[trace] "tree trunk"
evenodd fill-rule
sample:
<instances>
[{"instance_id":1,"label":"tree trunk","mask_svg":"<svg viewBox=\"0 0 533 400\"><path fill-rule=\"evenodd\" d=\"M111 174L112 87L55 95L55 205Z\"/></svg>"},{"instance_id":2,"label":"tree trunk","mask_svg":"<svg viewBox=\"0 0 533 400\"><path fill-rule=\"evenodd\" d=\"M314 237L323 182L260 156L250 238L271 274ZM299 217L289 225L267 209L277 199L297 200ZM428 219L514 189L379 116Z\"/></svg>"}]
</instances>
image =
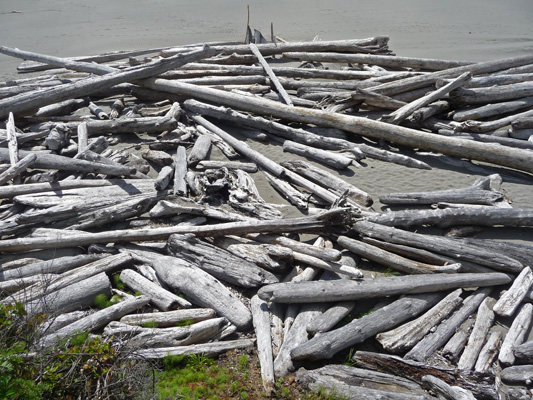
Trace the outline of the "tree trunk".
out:
<instances>
[{"instance_id":1,"label":"tree trunk","mask_svg":"<svg viewBox=\"0 0 533 400\"><path fill-rule=\"evenodd\" d=\"M137 313L123 316L120 320L121 323L137 326L141 326L147 324L153 325L159 328L172 327L180 323L195 323L216 317L216 313L213 309L203 308L190 308L188 309L182 309L163 312L145 313Z\"/></svg>"}]
</instances>

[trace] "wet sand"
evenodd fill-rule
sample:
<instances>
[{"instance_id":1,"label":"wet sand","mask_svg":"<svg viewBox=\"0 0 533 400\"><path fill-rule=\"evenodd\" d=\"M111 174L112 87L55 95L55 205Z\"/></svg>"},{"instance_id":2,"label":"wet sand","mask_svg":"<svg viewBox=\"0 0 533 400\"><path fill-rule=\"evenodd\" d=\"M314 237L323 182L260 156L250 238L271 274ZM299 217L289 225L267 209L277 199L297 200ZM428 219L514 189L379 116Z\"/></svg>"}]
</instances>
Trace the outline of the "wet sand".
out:
<instances>
[{"instance_id":1,"label":"wet sand","mask_svg":"<svg viewBox=\"0 0 533 400\"><path fill-rule=\"evenodd\" d=\"M247 5L250 4L250 26L260 30L269 38L271 21L277 35L289 40L310 40L317 36L322 40L358 38L386 35L390 37L389 47L398 55L433 58L480 61L530 54L533 50L533 2L526 0L501 1L497 0L472 1L406 0L357 1L341 0L326 1L302 0L258 2L248 1L181 1L159 0L146 1L96 0L88 2L56 0L3 0L0 4L0 44L62 57L97 54L109 51L152 48L224 40L243 40L247 17ZM434 167L429 171L411 169L369 159L361 168L353 167L342 175L349 181L372 195L376 200L380 195L392 192L432 190L464 187L472 184L477 177L500 171L504 179L504 188L516 207L533 207L533 181L530 176L519 177L504 170L489 170L473 167L470 163L441 157L416 155ZM19 61L0 54L0 81L16 78L16 67ZM291 157L283 153L280 146L257 146L266 155L278 161ZM268 202L284 203L263 180L258 180L259 188ZM504 235L527 240L533 238L527 230L511 230Z\"/></svg>"}]
</instances>

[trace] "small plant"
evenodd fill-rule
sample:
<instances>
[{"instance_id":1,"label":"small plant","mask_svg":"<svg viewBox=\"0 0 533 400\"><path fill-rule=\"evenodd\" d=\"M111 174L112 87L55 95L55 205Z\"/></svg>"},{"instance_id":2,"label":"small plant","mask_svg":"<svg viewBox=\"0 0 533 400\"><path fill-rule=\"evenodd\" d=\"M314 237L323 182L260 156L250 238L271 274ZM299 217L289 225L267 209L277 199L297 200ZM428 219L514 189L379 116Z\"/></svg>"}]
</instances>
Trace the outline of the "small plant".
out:
<instances>
[{"instance_id":1,"label":"small plant","mask_svg":"<svg viewBox=\"0 0 533 400\"><path fill-rule=\"evenodd\" d=\"M156 328L158 327L158 323L155 321L148 321L141 324L141 327L148 328Z\"/></svg>"},{"instance_id":2,"label":"small plant","mask_svg":"<svg viewBox=\"0 0 533 400\"><path fill-rule=\"evenodd\" d=\"M239 368L242 370L244 370L248 368L249 364L249 359L248 355L244 354L238 358Z\"/></svg>"},{"instance_id":3,"label":"small plant","mask_svg":"<svg viewBox=\"0 0 533 400\"><path fill-rule=\"evenodd\" d=\"M117 288L115 289L123 290L126 288L125 284L121 281L120 276L121 275L117 273L117 274L112 275L113 287Z\"/></svg>"},{"instance_id":4,"label":"small plant","mask_svg":"<svg viewBox=\"0 0 533 400\"><path fill-rule=\"evenodd\" d=\"M120 296L112 296L110 300L107 295L102 293L96 296L94 302L95 306L100 309L104 309L120 302L121 299Z\"/></svg>"},{"instance_id":5,"label":"small plant","mask_svg":"<svg viewBox=\"0 0 533 400\"><path fill-rule=\"evenodd\" d=\"M183 327L192 325L194 322L194 320L192 319L186 319L176 322L176 326L179 327Z\"/></svg>"}]
</instances>

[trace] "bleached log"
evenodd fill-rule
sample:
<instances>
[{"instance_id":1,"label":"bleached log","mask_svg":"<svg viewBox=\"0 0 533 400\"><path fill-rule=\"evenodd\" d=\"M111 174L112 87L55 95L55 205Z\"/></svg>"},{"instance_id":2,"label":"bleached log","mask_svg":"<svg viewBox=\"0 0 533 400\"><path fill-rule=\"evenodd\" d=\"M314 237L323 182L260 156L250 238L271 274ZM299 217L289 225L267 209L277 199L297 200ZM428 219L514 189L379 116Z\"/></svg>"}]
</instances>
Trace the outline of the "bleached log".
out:
<instances>
[{"instance_id":1,"label":"bleached log","mask_svg":"<svg viewBox=\"0 0 533 400\"><path fill-rule=\"evenodd\" d=\"M208 155L210 151L211 147L211 141L210 136L206 135L200 135L197 139L192 149L191 149L187 158L187 165L195 166L199 162L205 159Z\"/></svg>"},{"instance_id":2,"label":"bleached log","mask_svg":"<svg viewBox=\"0 0 533 400\"><path fill-rule=\"evenodd\" d=\"M532 129L533 127L533 117L526 117L518 119L511 124L513 128L518 129Z\"/></svg>"},{"instance_id":3,"label":"bleached log","mask_svg":"<svg viewBox=\"0 0 533 400\"><path fill-rule=\"evenodd\" d=\"M49 106L42 107L33 115L36 117L50 117L62 115L67 115L79 109L87 106L89 102L89 98L85 97L84 98L74 99L65 100L65 101L49 105Z\"/></svg>"},{"instance_id":4,"label":"bleached log","mask_svg":"<svg viewBox=\"0 0 533 400\"><path fill-rule=\"evenodd\" d=\"M456 129L460 131L465 131L474 133L485 132L495 132L500 128L505 127L511 125L513 121L519 120L521 118L533 116L533 112L530 110L516 114L489 121L468 121L458 124L451 122L452 126ZM515 135L510 137L521 138Z\"/></svg>"},{"instance_id":5,"label":"bleached log","mask_svg":"<svg viewBox=\"0 0 533 400\"><path fill-rule=\"evenodd\" d=\"M55 274L38 274L27 277L14 279L0 282L0 296L3 297L17 292L30 286L44 282L47 282L58 276Z\"/></svg>"},{"instance_id":6,"label":"bleached log","mask_svg":"<svg viewBox=\"0 0 533 400\"><path fill-rule=\"evenodd\" d=\"M304 161L298 160L283 161L281 165L298 174L303 176L308 179L333 191L338 195L343 195L347 196L358 204L364 207L369 207L372 203L372 199L369 194L347 182L338 176Z\"/></svg>"},{"instance_id":7,"label":"bleached log","mask_svg":"<svg viewBox=\"0 0 533 400\"><path fill-rule=\"evenodd\" d=\"M509 367L503 369L501 373L501 378L503 382L510 383L520 383L530 385L533 380L533 365L521 365L517 366L513 366Z\"/></svg>"},{"instance_id":8,"label":"bleached log","mask_svg":"<svg viewBox=\"0 0 533 400\"><path fill-rule=\"evenodd\" d=\"M411 168L424 169L431 169L430 165L422 161L416 159L412 157L386 150L380 149L364 144L360 144L356 146L358 147L353 147L349 150L353 152L355 148L356 149L364 153L366 157L371 158L406 166Z\"/></svg>"},{"instance_id":9,"label":"bleached log","mask_svg":"<svg viewBox=\"0 0 533 400\"><path fill-rule=\"evenodd\" d=\"M469 72L465 72L451 82L440 88L414 101L409 103L386 116L382 117L383 121L393 124L399 124L415 111L422 107L426 106L431 103L442 98L443 97L453 90L458 88L464 85L472 78L472 74Z\"/></svg>"},{"instance_id":10,"label":"bleached log","mask_svg":"<svg viewBox=\"0 0 533 400\"><path fill-rule=\"evenodd\" d=\"M416 344L404 357L408 359L424 362L430 356L438 349L442 347L453 335L458 327L473 313L478 309L479 305L483 302L490 292L492 288L483 288L478 290L464 300L462 305L450 318L438 325L436 330Z\"/></svg>"},{"instance_id":11,"label":"bleached log","mask_svg":"<svg viewBox=\"0 0 533 400\"><path fill-rule=\"evenodd\" d=\"M523 140L524 140L528 141L531 136L532 138L533 134L533 129L516 129L511 127L508 131L509 136L514 139Z\"/></svg>"},{"instance_id":12,"label":"bleached log","mask_svg":"<svg viewBox=\"0 0 533 400\"><path fill-rule=\"evenodd\" d=\"M514 313L524 298L527 292L533 283L533 273L530 267L525 267L516 278L511 286L498 300L494 306L494 311L497 315L509 317L514 314Z\"/></svg>"},{"instance_id":13,"label":"bleached log","mask_svg":"<svg viewBox=\"0 0 533 400\"><path fill-rule=\"evenodd\" d=\"M329 308L322 314L318 316L309 323L306 328L308 333L312 336L325 332L329 331L336 325L354 309L356 302L352 301L346 301L342 302L338 302Z\"/></svg>"},{"instance_id":14,"label":"bleached log","mask_svg":"<svg viewBox=\"0 0 533 400\"><path fill-rule=\"evenodd\" d=\"M296 252L293 252L292 257L295 260L313 267L337 273L343 276L354 278L363 278L363 272L357 268L339 263L336 262L326 261L319 258Z\"/></svg>"},{"instance_id":15,"label":"bleached log","mask_svg":"<svg viewBox=\"0 0 533 400\"><path fill-rule=\"evenodd\" d=\"M502 333L498 331L493 331L490 335L480 352L474 368L476 372L484 373L488 373L490 370L493 362L498 354L500 342L502 337Z\"/></svg>"},{"instance_id":16,"label":"bleached log","mask_svg":"<svg viewBox=\"0 0 533 400\"><path fill-rule=\"evenodd\" d=\"M44 336L52 333L90 314L92 311L83 310L85 311L80 310L74 311L68 313L64 313L56 316L51 316L43 323L38 326L39 333Z\"/></svg>"},{"instance_id":17,"label":"bleached log","mask_svg":"<svg viewBox=\"0 0 533 400\"><path fill-rule=\"evenodd\" d=\"M230 169L240 169L246 172L252 173L257 172L257 165L253 163L249 163L233 161L223 161L205 160L201 160L196 166L197 168L212 169L218 169L224 167Z\"/></svg>"},{"instance_id":18,"label":"bleached log","mask_svg":"<svg viewBox=\"0 0 533 400\"><path fill-rule=\"evenodd\" d=\"M9 111L8 119L6 123L6 126L8 145L9 162L13 168L19 161L19 151L13 113Z\"/></svg>"},{"instance_id":19,"label":"bleached log","mask_svg":"<svg viewBox=\"0 0 533 400\"><path fill-rule=\"evenodd\" d=\"M399 244L408 245L446 255L453 257L461 261L464 260L480 264L492 268L504 271L513 272L518 272L522 270L523 266L521 262L513 258L500 253L500 252L479 247L465 243L460 240L450 238L431 235L426 235L410 232L373 223L368 221L360 220L353 223L353 230L369 237L383 240Z\"/></svg>"},{"instance_id":20,"label":"bleached log","mask_svg":"<svg viewBox=\"0 0 533 400\"><path fill-rule=\"evenodd\" d=\"M462 288L492 286L509 283L511 279L506 273L489 273L439 274L423 274L408 276L385 277L378 279L362 279L358 281L343 280L332 282L322 282L318 281L294 283L279 283L263 286L258 292L259 298L268 301L287 303L329 302L351 300L406 294L422 293Z\"/></svg>"},{"instance_id":21,"label":"bleached log","mask_svg":"<svg viewBox=\"0 0 533 400\"><path fill-rule=\"evenodd\" d=\"M412 210L394 211L367 217L369 221L389 226L401 227L407 229L414 226L431 225L437 226L443 228L447 228L459 225L494 226L504 226L508 227L529 226L533 226L533 210L526 208L507 208L484 206L486 207L467 207L429 210Z\"/></svg>"},{"instance_id":22,"label":"bleached log","mask_svg":"<svg viewBox=\"0 0 533 400\"><path fill-rule=\"evenodd\" d=\"M0 185L4 185L7 182L19 176L23 172L31 166L32 166L38 157L33 153L27 155L23 158L14 164L9 168L1 173L0 174Z\"/></svg>"},{"instance_id":23,"label":"bleached log","mask_svg":"<svg viewBox=\"0 0 533 400\"><path fill-rule=\"evenodd\" d=\"M178 146L175 160L174 164L174 186L173 190L175 195L183 196L187 197L187 189L186 178L188 163L186 155L186 150L184 146Z\"/></svg>"},{"instance_id":24,"label":"bleached log","mask_svg":"<svg viewBox=\"0 0 533 400\"><path fill-rule=\"evenodd\" d=\"M449 110L450 106L449 102L445 100L439 100L432 103L413 112L412 115L407 118L410 122L418 123L418 125L429 118Z\"/></svg>"},{"instance_id":25,"label":"bleached log","mask_svg":"<svg viewBox=\"0 0 533 400\"><path fill-rule=\"evenodd\" d=\"M121 272L120 277L121 281L133 290L149 297L152 304L162 311L168 311L168 310L180 307L191 307L192 305L187 301L150 281L134 271L129 269L125 269Z\"/></svg>"},{"instance_id":26,"label":"bleached log","mask_svg":"<svg viewBox=\"0 0 533 400\"><path fill-rule=\"evenodd\" d=\"M40 339L36 346L46 348L56 343L60 340L67 338L78 332L92 331L100 328L112 321L120 319L122 316L132 312L148 304L150 298L143 296L139 296L124 301L89 315L73 323L66 326L55 332Z\"/></svg>"},{"instance_id":27,"label":"bleached log","mask_svg":"<svg viewBox=\"0 0 533 400\"><path fill-rule=\"evenodd\" d=\"M332 364L323 367L311 370L299 369L296 374L297 380L308 388L316 392L321 393L325 392L334 396L341 396L345 398L364 400L384 399L391 400L425 400L428 398L426 392L418 385L407 379L388 374L353 367L346 365Z\"/></svg>"},{"instance_id":28,"label":"bleached log","mask_svg":"<svg viewBox=\"0 0 533 400\"><path fill-rule=\"evenodd\" d=\"M459 122L470 120L477 120L502 114L510 113L533 105L533 97L527 97L520 99L511 101L488 104L482 106L455 111L453 115L453 120Z\"/></svg>"},{"instance_id":29,"label":"bleached log","mask_svg":"<svg viewBox=\"0 0 533 400\"><path fill-rule=\"evenodd\" d=\"M396 110L407 104L403 101L397 100L393 98L379 94L374 92L370 89L359 88L350 94L350 99L357 101L361 101L368 105L385 109Z\"/></svg>"},{"instance_id":30,"label":"bleached log","mask_svg":"<svg viewBox=\"0 0 533 400\"><path fill-rule=\"evenodd\" d=\"M513 352L516 358L522 363L531 363L533 360L533 341L530 340L525 342L518 345L514 348Z\"/></svg>"},{"instance_id":31,"label":"bleached log","mask_svg":"<svg viewBox=\"0 0 533 400\"><path fill-rule=\"evenodd\" d=\"M302 210L308 211L308 204L311 196L303 193L286 181L278 178L263 170L263 173L267 180L274 189L291 204Z\"/></svg>"},{"instance_id":32,"label":"bleached log","mask_svg":"<svg viewBox=\"0 0 533 400\"><path fill-rule=\"evenodd\" d=\"M26 277L38 274L58 274L94 261L103 258L103 255L93 254L83 254L83 255L60 257L52 260L38 262L18 268L2 271L0 273L0 280L4 281Z\"/></svg>"},{"instance_id":33,"label":"bleached log","mask_svg":"<svg viewBox=\"0 0 533 400\"><path fill-rule=\"evenodd\" d=\"M6 186L0 187L0 198L11 198L16 196L37 193L41 193L51 191L58 191L78 188L112 186L115 181L111 180L72 180L68 181L63 181L18 185Z\"/></svg>"},{"instance_id":34,"label":"bleached log","mask_svg":"<svg viewBox=\"0 0 533 400\"><path fill-rule=\"evenodd\" d=\"M155 190L159 191L164 190L167 188L172 178L174 173L174 169L170 166L164 166L159 172L157 177L154 182L154 186Z\"/></svg>"},{"instance_id":35,"label":"bleached log","mask_svg":"<svg viewBox=\"0 0 533 400\"><path fill-rule=\"evenodd\" d=\"M127 251L131 253L134 257L153 266L161 280L173 289L184 294L186 298L196 305L214 309L220 316L224 316L240 330L245 330L251 326L252 318L250 311L237 297L237 296L218 280L206 272L184 260L169 256L165 256L150 252L128 249Z\"/></svg>"},{"instance_id":36,"label":"bleached log","mask_svg":"<svg viewBox=\"0 0 533 400\"><path fill-rule=\"evenodd\" d=\"M322 163L337 169L346 169L352 162L352 160L339 154L335 153L329 151L311 147L287 140L283 144L283 151L284 151L311 158Z\"/></svg>"},{"instance_id":37,"label":"bleached log","mask_svg":"<svg viewBox=\"0 0 533 400\"><path fill-rule=\"evenodd\" d=\"M352 239L345 236L340 236L336 239L338 244L348 250L366 259L397 270L408 273L423 273L446 272L457 270L460 267L457 265L448 265L444 266L438 265L433 265L414 261L387 251L380 248L361 241Z\"/></svg>"},{"instance_id":38,"label":"bleached log","mask_svg":"<svg viewBox=\"0 0 533 400\"><path fill-rule=\"evenodd\" d=\"M269 392L273 391L275 382L274 377L274 366L272 346L272 341L270 331L270 323L269 308L267 303L261 300L256 296L251 297L251 310L253 318L253 324L256 337L256 341L258 356L260 362L262 383L265 390Z\"/></svg>"},{"instance_id":39,"label":"bleached log","mask_svg":"<svg viewBox=\"0 0 533 400\"><path fill-rule=\"evenodd\" d=\"M387 332L381 332L375 337L387 351L391 353L401 353L410 349L424 337L432 328L438 324L445 318L454 311L457 306L462 303L461 294L463 289L458 289L448 295L432 308L416 319Z\"/></svg>"},{"instance_id":40,"label":"bleached log","mask_svg":"<svg viewBox=\"0 0 533 400\"><path fill-rule=\"evenodd\" d=\"M141 313L126 315L121 318L119 322L126 324L136 326L141 326L147 324L162 328L175 326L182 322L193 323L202 321L216 317L216 313L213 309L205 308L190 308L188 309L184 309L152 313Z\"/></svg>"},{"instance_id":41,"label":"bleached log","mask_svg":"<svg viewBox=\"0 0 533 400\"><path fill-rule=\"evenodd\" d=\"M102 77L98 77L88 78L74 83L62 85L60 87L49 89L44 93L39 93L38 97L31 92L0 100L0 118L5 118L9 112L18 114L42 107L57 102L76 97L89 95L123 82L133 81L154 76L165 71L182 65L214 54L214 50L206 46L200 50L194 50L188 53L156 61L140 67L133 67L121 71L108 73Z\"/></svg>"},{"instance_id":42,"label":"bleached log","mask_svg":"<svg viewBox=\"0 0 533 400\"><path fill-rule=\"evenodd\" d=\"M296 252L318 258L327 261L340 261L341 257L341 253L338 249L329 248L313 245L303 242L298 241L282 235L275 235L261 234L259 235L251 235L255 240L266 243L279 245L290 249Z\"/></svg>"},{"instance_id":43,"label":"bleached log","mask_svg":"<svg viewBox=\"0 0 533 400\"><path fill-rule=\"evenodd\" d=\"M162 359L168 356L203 354L208 357L212 357L231 350L251 348L254 344L254 339L238 339L236 340L215 342L211 343L183 346L148 349L140 349L135 351L130 354L130 358L143 360L150 359Z\"/></svg>"},{"instance_id":44,"label":"bleached log","mask_svg":"<svg viewBox=\"0 0 533 400\"><path fill-rule=\"evenodd\" d=\"M502 343L498 356L500 363L504 365L512 365L515 361L514 349L525 341L527 333L530 327L533 316L533 305L529 303L523 305L517 315L514 319Z\"/></svg>"},{"instance_id":45,"label":"bleached log","mask_svg":"<svg viewBox=\"0 0 533 400\"><path fill-rule=\"evenodd\" d=\"M458 359L460 354L463 350L467 342L470 335L471 330L474 324L475 320L474 318L468 318L467 321L459 326L456 331L450 339L442 349L442 353L445 357L451 361L454 361Z\"/></svg>"},{"instance_id":46,"label":"bleached log","mask_svg":"<svg viewBox=\"0 0 533 400\"><path fill-rule=\"evenodd\" d=\"M469 391L460 387L455 386L455 387L448 385L447 383L436 377L431 375L426 375L422 377L422 382L426 384L431 390L444 398L450 400L476 400L473 394Z\"/></svg>"},{"instance_id":47,"label":"bleached log","mask_svg":"<svg viewBox=\"0 0 533 400\"><path fill-rule=\"evenodd\" d=\"M340 351L361 342L378 333L392 328L411 318L415 317L441 300L443 296L440 292L431 294L415 295L409 295L401 298L388 305L358 319L354 320L348 324L340 328L319 335L292 350L291 355L293 360L314 360L330 358L335 354ZM333 281L336 283L341 283L345 280Z\"/></svg>"},{"instance_id":48,"label":"bleached log","mask_svg":"<svg viewBox=\"0 0 533 400\"><path fill-rule=\"evenodd\" d=\"M228 323L225 318L213 318L182 327L156 328L144 328L134 327L140 332L133 337L127 340L127 344L135 348L165 348L179 346L184 346L209 341L223 330Z\"/></svg>"},{"instance_id":49,"label":"bleached log","mask_svg":"<svg viewBox=\"0 0 533 400\"><path fill-rule=\"evenodd\" d=\"M222 207L216 207L193 202L181 197L167 200L160 200L150 211L150 216L153 218L164 217L162 216L184 214L199 215L224 221L250 221L250 218Z\"/></svg>"},{"instance_id":50,"label":"bleached log","mask_svg":"<svg viewBox=\"0 0 533 400\"><path fill-rule=\"evenodd\" d=\"M236 256L222 249L200 240L190 234L184 235L171 235L168 240L167 251L175 257L185 260L193 265L195 265L219 279L226 282L243 287L249 288L277 282L279 281L273 274L242 258Z\"/></svg>"},{"instance_id":51,"label":"bleached log","mask_svg":"<svg viewBox=\"0 0 533 400\"><path fill-rule=\"evenodd\" d=\"M175 162L171 155L164 151L148 149L142 152L142 158L146 160L154 163L158 165L163 166L171 165Z\"/></svg>"},{"instance_id":52,"label":"bleached log","mask_svg":"<svg viewBox=\"0 0 533 400\"><path fill-rule=\"evenodd\" d=\"M464 370L472 370L474 367L479 354L485 342L488 333L493 324L495 317L494 311L491 309L494 305L494 299L486 298L481 304L477 312L476 320L467 344L458 362L457 367Z\"/></svg>"},{"instance_id":53,"label":"bleached log","mask_svg":"<svg viewBox=\"0 0 533 400\"><path fill-rule=\"evenodd\" d=\"M111 294L111 284L108 277L105 273L100 273L89 278L77 281L69 285L44 295L34 300L23 302L25 309L31 314L45 313L50 314L64 313L88 307L94 306L96 296L103 294L110 298Z\"/></svg>"},{"instance_id":54,"label":"bleached log","mask_svg":"<svg viewBox=\"0 0 533 400\"><path fill-rule=\"evenodd\" d=\"M519 99L525 97L533 96L533 82L525 82L515 83L513 84L481 88L472 88L468 89L464 88L458 88L450 93L450 102L457 104L462 104L466 103L470 104L491 103Z\"/></svg>"}]
</instances>

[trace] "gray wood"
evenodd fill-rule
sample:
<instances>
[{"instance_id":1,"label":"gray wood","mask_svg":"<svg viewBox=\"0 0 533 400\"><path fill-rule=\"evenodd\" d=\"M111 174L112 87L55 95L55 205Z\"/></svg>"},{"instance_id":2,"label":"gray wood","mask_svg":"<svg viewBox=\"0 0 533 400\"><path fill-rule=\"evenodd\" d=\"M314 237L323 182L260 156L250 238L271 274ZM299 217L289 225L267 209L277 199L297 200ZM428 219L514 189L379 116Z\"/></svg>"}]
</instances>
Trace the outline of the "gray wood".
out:
<instances>
[{"instance_id":1,"label":"gray wood","mask_svg":"<svg viewBox=\"0 0 533 400\"><path fill-rule=\"evenodd\" d=\"M416 319L400 326L390 331L379 333L376 337L385 350L391 353L401 353L410 349L416 344L428 333L445 318L449 316L462 301L461 297L462 289L458 289L448 295L428 311Z\"/></svg>"},{"instance_id":2,"label":"gray wood","mask_svg":"<svg viewBox=\"0 0 533 400\"><path fill-rule=\"evenodd\" d=\"M293 360L317 360L330 358L338 352L354 345L362 342L378 333L392 328L411 318L415 317L437 303L444 296L440 293L431 293L433 294L409 295L401 298L384 307L353 321L342 327L319 335L292 350L291 355ZM334 283L340 283L345 282L341 280Z\"/></svg>"},{"instance_id":3,"label":"gray wood","mask_svg":"<svg viewBox=\"0 0 533 400\"><path fill-rule=\"evenodd\" d=\"M465 322L458 327L456 331L450 339L442 349L442 353L445 357L451 361L456 361L466 345L472 328L474 324L475 319L471 317Z\"/></svg>"},{"instance_id":4,"label":"gray wood","mask_svg":"<svg viewBox=\"0 0 533 400\"><path fill-rule=\"evenodd\" d=\"M530 384L533 378L533 365L522 365L518 366L514 366L508 367L503 369L501 373L501 378L503 382L510 383L515 383Z\"/></svg>"},{"instance_id":5,"label":"gray wood","mask_svg":"<svg viewBox=\"0 0 533 400\"><path fill-rule=\"evenodd\" d=\"M193 166L194 166L207 157L211 149L211 140L210 136L206 135L199 135L192 149L191 149L187 158L187 164Z\"/></svg>"},{"instance_id":6,"label":"gray wood","mask_svg":"<svg viewBox=\"0 0 533 400\"><path fill-rule=\"evenodd\" d=\"M358 147L353 147L349 150L353 152L356 149L361 152L369 158L377 159L382 161L394 163L400 165L406 166L411 168L424 169L432 169L430 165L422 161L416 159L412 157L396 152L380 149L364 144L360 144L356 146Z\"/></svg>"},{"instance_id":7,"label":"gray wood","mask_svg":"<svg viewBox=\"0 0 533 400\"><path fill-rule=\"evenodd\" d=\"M516 278L509 289L500 297L494 306L494 312L500 316L504 316L508 317L513 315L525 297L529 289L533 283L533 273L530 267L525 267Z\"/></svg>"},{"instance_id":8,"label":"gray wood","mask_svg":"<svg viewBox=\"0 0 533 400\"><path fill-rule=\"evenodd\" d=\"M314 148L301 144L287 140L283 144L283 151L288 152L313 159L321 163L337 169L345 169L352 164L352 160L342 155L325 150Z\"/></svg>"},{"instance_id":9,"label":"gray wood","mask_svg":"<svg viewBox=\"0 0 533 400\"><path fill-rule=\"evenodd\" d=\"M528 81L505 85L480 88L458 88L450 93L450 101L457 104L462 104L466 103L470 104L491 103L519 99L533 95L533 82Z\"/></svg>"},{"instance_id":10,"label":"gray wood","mask_svg":"<svg viewBox=\"0 0 533 400\"><path fill-rule=\"evenodd\" d=\"M284 303L330 302L362 299L405 294L412 294L463 288L501 285L512 281L508 274L495 272L491 273L436 274L424 274L405 276L384 277L377 279L363 279L356 281L343 280L332 282L322 282L316 281L295 283L279 283L263 286L257 293L262 300Z\"/></svg>"},{"instance_id":11,"label":"gray wood","mask_svg":"<svg viewBox=\"0 0 533 400\"><path fill-rule=\"evenodd\" d=\"M434 392L445 399L450 400L476 400L473 394L469 391L460 387L447 385L447 383L436 377L431 375L426 375L422 377L422 382L424 383Z\"/></svg>"},{"instance_id":12,"label":"gray wood","mask_svg":"<svg viewBox=\"0 0 533 400\"><path fill-rule=\"evenodd\" d=\"M274 372L274 366L272 346L272 340L270 330L270 314L268 304L260 299L256 296L251 297L251 310L253 318L253 324L257 342L256 342L259 361L260 361L262 383L265 390L269 393L273 391L275 383Z\"/></svg>"},{"instance_id":13,"label":"gray wood","mask_svg":"<svg viewBox=\"0 0 533 400\"><path fill-rule=\"evenodd\" d=\"M159 172L157 177L154 182L154 188L158 191L165 190L168 186L169 185L172 178L173 178L174 170L171 166L164 166Z\"/></svg>"},{"instance_id":14,"label":"gray wood","mask_svg":"<svg viewBox=\"0 0 533 400\"><path fill-rule=\"evenodd\" d=\"M7 182L16 178L34 164L37 158L37 156L33 153L27 155L20 160L14 164L9 168L1 173L0 174L0 185L4 185Z\"/></svg>"},{"instance_id":15,"label":"gray wood","mask_svg":"<svg viewBox=\"0 0 533 400\"><path fill-rule=\"evenodd\" d=\"M212 169L217 169L225 167L229 169L240 169L246 172L252 173L257 172L258 169L256 164L252 163L248 163L235 161L227 161L205 160L201 160L196 166L197 168Z\"/></svg>"},{"instance_id":16,"label":"gray wood","mask_svg":"<svg viewBox=\"0 0 533 400\"><path fill-rule=\"evenodd\" d=\"M186 154L186 150L184 146L178 146L176 156L174 163L174 185L173 190L175 195L187 196L187 190L186 177L188 165Z\"/></svg>"},{"instance_id":17,"label":"gray wood","mask_svg":"<svg viewBox=\"0 0 533 400\"><path fill-rule=\"evenodd\" d=\"M498 354L500 347L500 343L502 336L502 332L497 331L493 331L489 336L485 344L481 350L475 365L474 370L481 373L487 373L491 372L492 365Z\"/></svg>"},{"instance_id":18,"label":"gray wood","mask_svg":"<svg viewBox=\"0 0 533 400\"><path fill-rule=\"evenodd\" d=\"M477 120L497 115L513 112L533 105L533 97L526 97L521 99L505 102L500 102L492 104L488 104L474 108L460 109L454 112L453 119L455 121L461 122L469 120Z\"/></svg>"},{"instance_id":19,"label":"gray wood","mask_svg":"<svg viewBox=\"0 0 533 400\"><path fill-rule=\"evenodd\" d=\"M307 325L307 331L311 336L315 336L317 334L329 331L337 325L345 317L355 308L356 302L352 301L345 301L336 303L326 310L322 315L318 316Z\"/></svg>"},{"instance_id":20,"label":"gray wood","mask_svg":"<svg viewBox=\"0 0 533 400\"><path fill-rule=\"evenodd\" d=\"M190 308L188 309L173 310L164 312L144 313L137 313L123 316L120 320L121 323L137 326L141 326L145 324L155 324L155 326L162 328L175 326L181 322L188 321L194 323L213 318L216 316L216 312L212 309L206 308Z\"/></svg>"},{"instance_id":21,"label":"gray wood","mask_svg":"<svg viewBox=\"0 0 533 400\"><path fill-rule=\"evenodd\" d=\"M279 281L272 273L260 268L255 264L244 259L236 256L227 251L206 242L198 239L192 234L186 234L184 235L171 235L168 240L167 251L173 256L184 260L198 267L219 279L231 284L247 288L260 286L272 283Z\"/></svg>"},{"instance_id":22,"label":"gray wood","mask_svg":"<svg viewBox=\"0 0 533 400\"><path fill-rule=\"evenodd\" d=\"M419 361L423 362L446 343L454 334L456 330L469 316L475 312L491 291L491 287L479 289L464 300L462 305L450 318L438 325L436 331L428 335L413 347L404 357L407 359Z\"/></svg>"},{"instance_id":23,"label":"gray wood","mask_svg":"<svg viewBox=\"0 0 533 400\"><path fill-rule=\"evenodd\" d=\"M514 350L517 346L522 344L526 340L526 336L530 327L533 316L533 304L528 303L521 306L521 308L517 315L514 319L508 331L505 336L498 355L498 359L500 363L507 366L514 364L515 360Z\"/></svg>"}]
</instances>

